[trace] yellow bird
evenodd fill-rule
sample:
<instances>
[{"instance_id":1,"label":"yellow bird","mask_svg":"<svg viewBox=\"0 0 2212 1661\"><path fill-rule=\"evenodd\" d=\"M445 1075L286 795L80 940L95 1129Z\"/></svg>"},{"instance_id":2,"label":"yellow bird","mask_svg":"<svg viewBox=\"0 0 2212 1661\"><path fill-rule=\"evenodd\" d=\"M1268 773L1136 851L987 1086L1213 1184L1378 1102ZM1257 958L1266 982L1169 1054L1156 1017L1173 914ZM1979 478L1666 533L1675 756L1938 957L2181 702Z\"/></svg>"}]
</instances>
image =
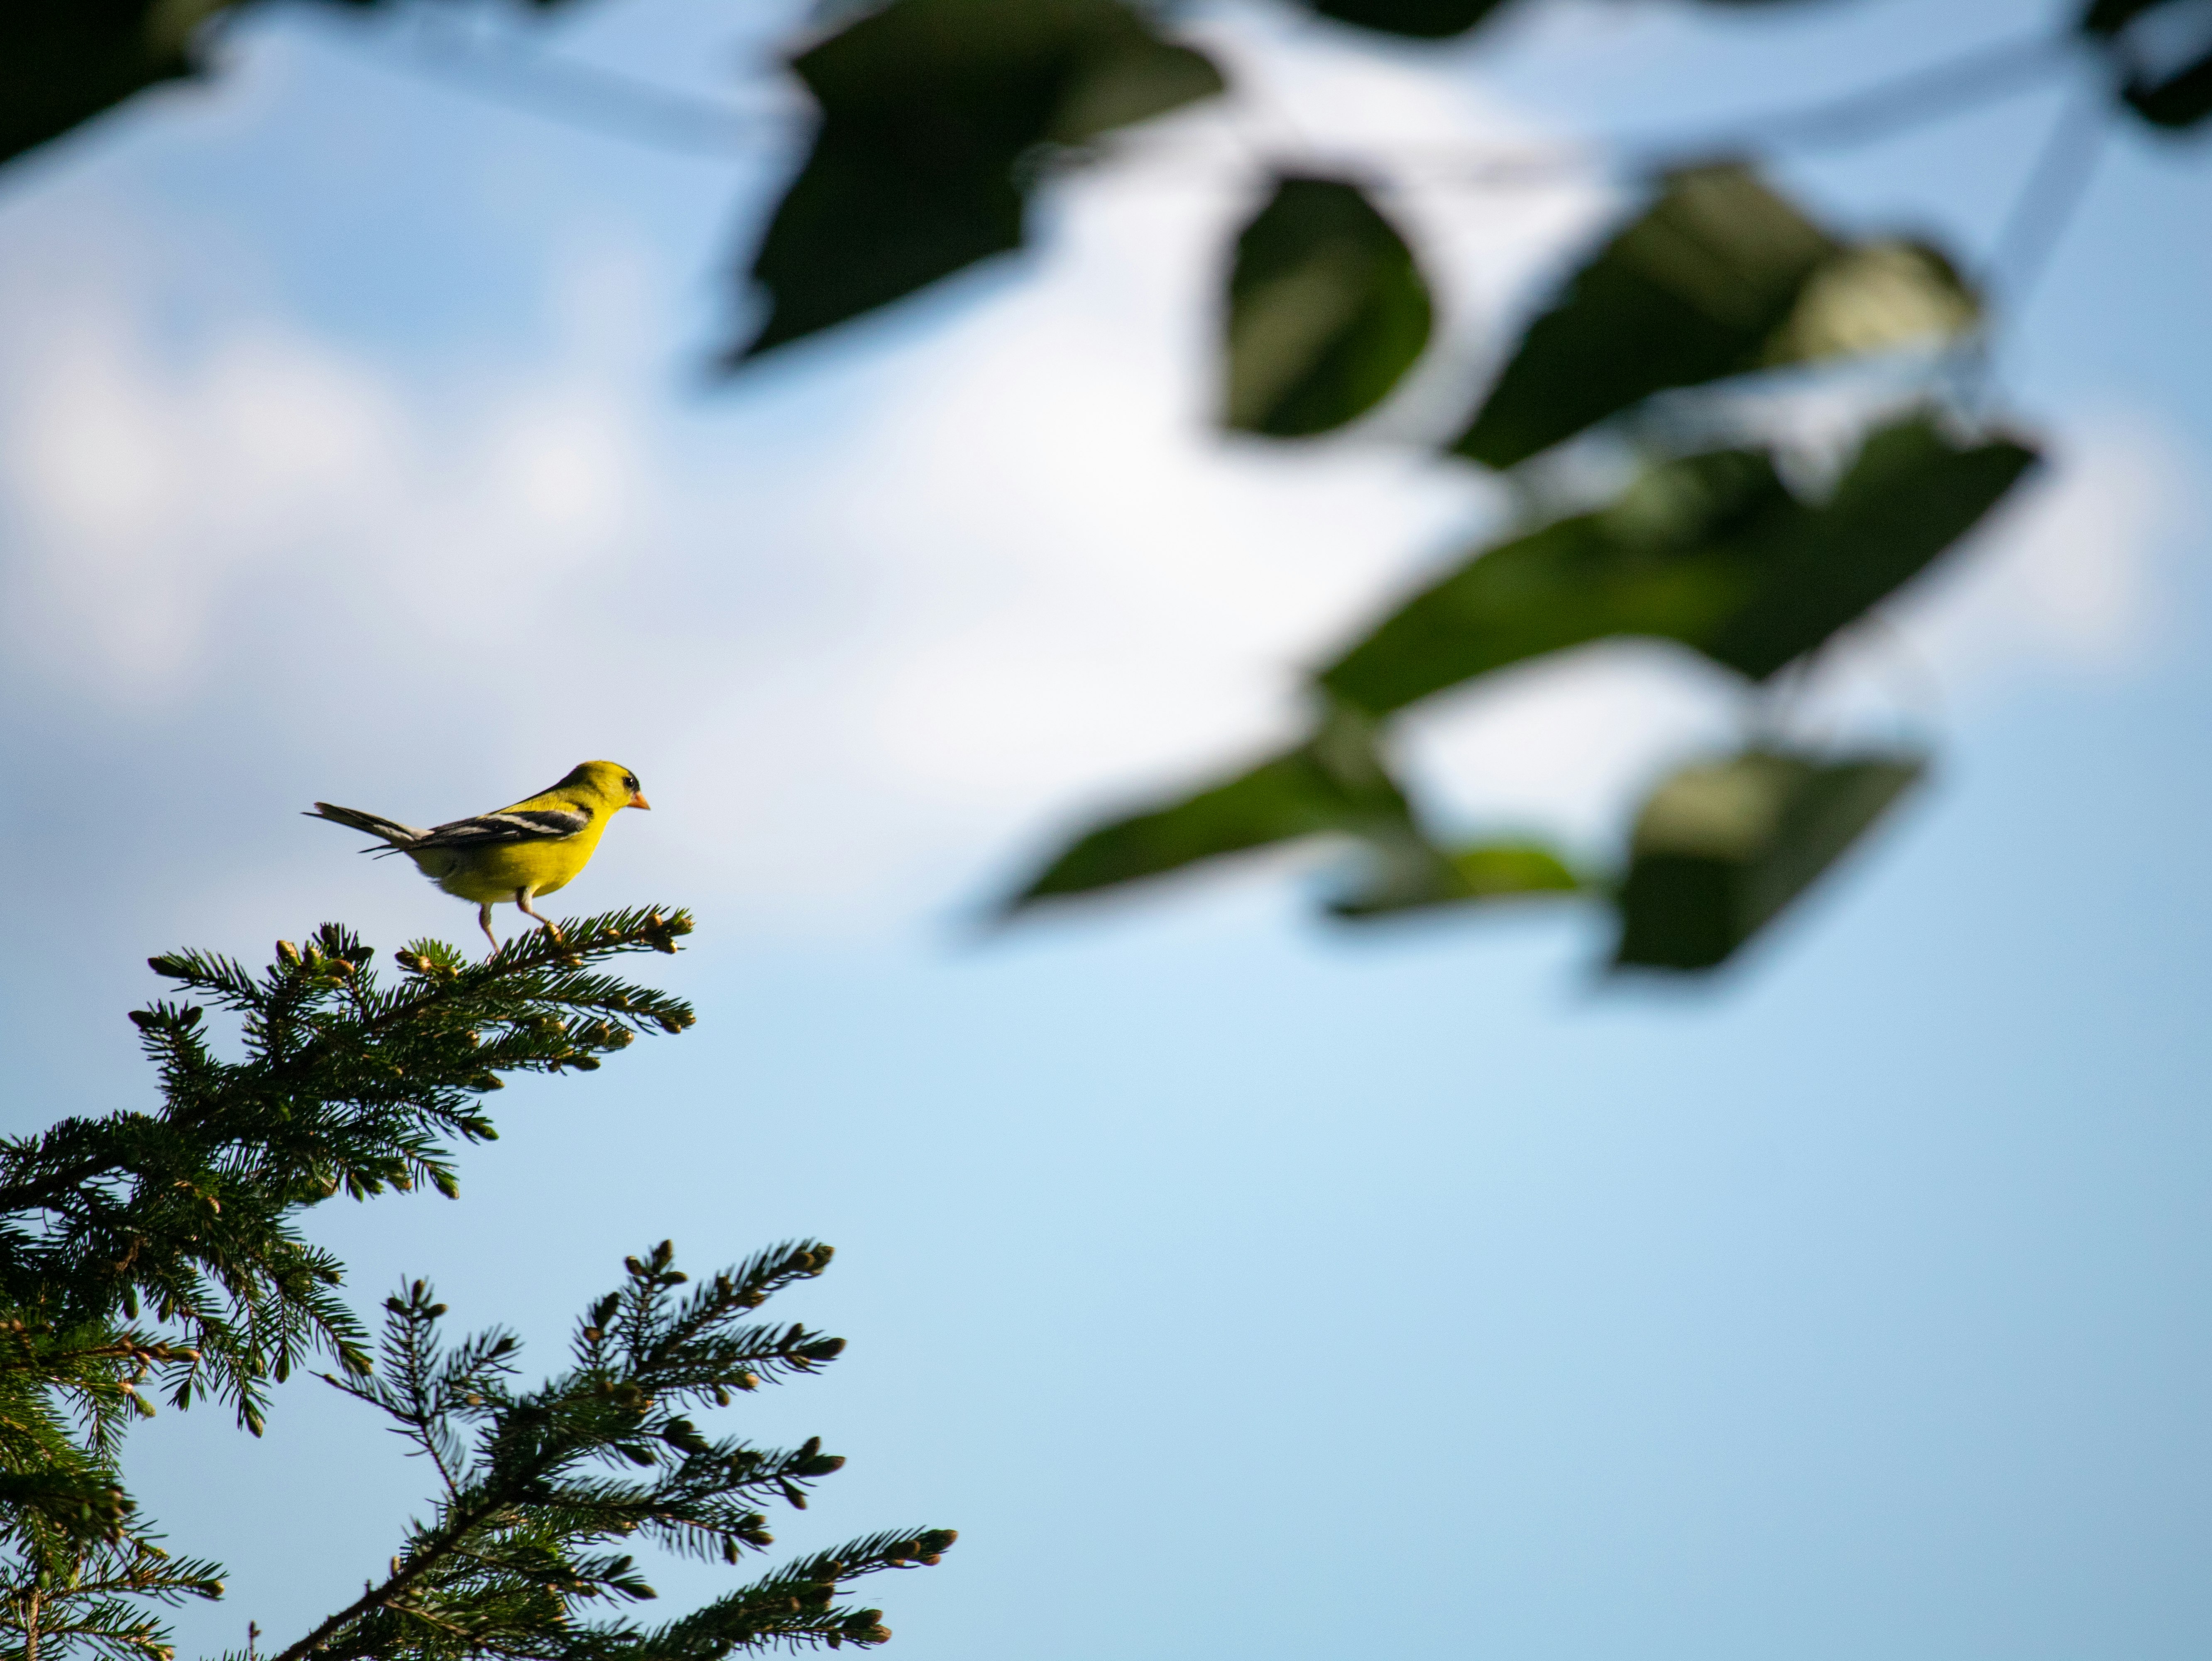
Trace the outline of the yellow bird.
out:
<instances>
[{"instance_id":1,"label":"yellow bird","mask_svg":"<svg viewBox=\"0 0 2212 1661\"><path fill-rule=\"evenodd\" d=\"M550 788L501 809L421 830L374 814L319 802L305 816L327 819L383 838L385 849L362 850L380 855L404 852L443 891L478 904L480 924L495 952L501 946L491 923L493 904L510 901L560 939L558 928L530 904L532 897L558 891L580 873L589 861L609 819L623 807L650 808L635 775L616 763L600 760L582 763Z\"/></svg>"}]
</instances>

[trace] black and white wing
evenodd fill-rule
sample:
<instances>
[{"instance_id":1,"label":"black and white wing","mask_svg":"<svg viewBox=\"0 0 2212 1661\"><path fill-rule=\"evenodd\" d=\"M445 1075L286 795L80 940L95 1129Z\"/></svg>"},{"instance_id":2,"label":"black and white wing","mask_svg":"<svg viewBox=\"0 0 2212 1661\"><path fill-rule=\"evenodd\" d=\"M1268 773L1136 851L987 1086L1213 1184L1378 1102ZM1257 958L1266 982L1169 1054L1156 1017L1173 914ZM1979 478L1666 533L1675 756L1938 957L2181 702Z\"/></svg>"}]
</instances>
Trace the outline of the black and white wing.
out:
<instances>
[{"instance_id":1,"label":"black and white wing","mask_svg":"<svg viewBox=\"0 0 2212 1661\"><path fill-rule=\"evenodd\" d=\"M472 817L435 826L410 846L409 852L441 848L467 849L500 844L553 840L572 836L586 828L590 820L584 812L569 809L509 809Z\"/></svg>"}]
</instances>

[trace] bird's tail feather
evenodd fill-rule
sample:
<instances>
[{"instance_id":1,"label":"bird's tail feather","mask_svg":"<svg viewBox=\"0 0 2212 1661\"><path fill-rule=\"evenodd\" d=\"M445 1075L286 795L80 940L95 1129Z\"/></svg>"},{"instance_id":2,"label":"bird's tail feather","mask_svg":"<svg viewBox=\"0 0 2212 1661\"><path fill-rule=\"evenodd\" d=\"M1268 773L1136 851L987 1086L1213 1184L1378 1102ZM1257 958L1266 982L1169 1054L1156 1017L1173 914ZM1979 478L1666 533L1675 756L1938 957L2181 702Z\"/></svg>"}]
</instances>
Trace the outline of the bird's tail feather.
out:
<instances>
[{"instance_id":1,"label":"bird's tail feather","mask_svg":"<svg viewBox=\"0 0 2212 1661\"><path fill-rule=\"evenodd\" d=\"M428 833L375 814L318 801L314 805L314 811L302 816L321 818L379 837L394 848L404 848Z\"/></svg>"}]
</instances>

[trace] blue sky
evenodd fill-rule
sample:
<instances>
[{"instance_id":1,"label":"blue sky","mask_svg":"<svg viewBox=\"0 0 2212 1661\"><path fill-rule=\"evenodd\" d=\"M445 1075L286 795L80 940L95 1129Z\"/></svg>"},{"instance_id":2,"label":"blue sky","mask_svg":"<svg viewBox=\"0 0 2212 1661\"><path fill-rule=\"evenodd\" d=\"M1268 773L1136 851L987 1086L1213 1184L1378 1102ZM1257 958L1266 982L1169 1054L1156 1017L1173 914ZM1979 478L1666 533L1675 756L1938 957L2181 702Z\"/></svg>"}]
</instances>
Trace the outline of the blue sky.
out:
<instances>
[{"instance_id":1,"label":"blue sky","mask_svg":"<svg viewBox=\"0 0 2212 1661\"><path fill-rule=\"evenodd\" d=\"M1316 452L1219 445L1203 429L1208 277L1259 155L1420 155L1582 131L1674 132L1705 113L1784 106L2033 27L2051 9L1960 0L1751 8L1561 7L1459 58L1377 47L1251 9L1200 17L1253 96L1164 125L1046 204L1042 248L720 388L699 368L735 326L728 276L790 155L789 99L760 65L772 29L681 0L609 0L560 27L559 50L743 106L729 152L656 149L513 110L420 73L415 36L292 11L240 32L216 88L152 98L0 182L0 575L15 942L0 991L15 1127L148 1099L124 1009L154 994L146 954L185 942L251 954L335 916L382 945L470 928L466 910L296 812L318 797L430 820L520 796L588 754L634 766L657 809L619 822L572 904L691 903L695 949L653 971L698 1003L702 1025L581 1080L518 1085L497 1098L503 1140L465 1156L462 1201L388 1200L319 1217L368 1308L401 1275L431 1275L462 1318L514 1323L544 1355L627 1251L669 1234L696 1267L797 1233L835 1241L838 1266L790 1304L854 1346L823 1379L744 1405L764 1436L819 1434L852 1462L780 1536L803 1544L900 1522L961 1528L945 1566L881 1587L902 1657L1316 1657L1419 1650L1515 1660L2196 1657L2208 1640L2207 1045L2204 490L2212 180L2202 149L2120 133L2041 283L2008 303L2002 381L2057 459L2038 490L1838 668L1825 707L1844 731L1939 733L1935 783L1737 972L1695 990L1597 986L1598 932L1573 915L1334 934L1306 918L1315 867L1290 861L985 940L968 921L1066 824L1285 731L1296 672L1367 608L1496 522L1491 487L1399 442L1440 418L1435 386ZM233 1570L229 1598L184 1621L196 1646L296 1632L382 1562L422 1487L391 1439L307 1380L252 1444L213 1415L163 1415L135 1445L148 1509ZM1550 826L1595 852L1653 770L1729 730L1715 684L1660 653L1615 652L1534 671L1423 721L1416 763L1466 823ZM2054 90L1853 152L1792 158L1790 182L1849 224L1927 228L1984 252L2063 95ZM1452 302L1449 352L1478 355L1610 199L1599 179L1501 195L1404 174L1393 202L1429 245ZM718 1577L681 1567L659 1577L670 1609Z\"/></svg>"}]
</instances>

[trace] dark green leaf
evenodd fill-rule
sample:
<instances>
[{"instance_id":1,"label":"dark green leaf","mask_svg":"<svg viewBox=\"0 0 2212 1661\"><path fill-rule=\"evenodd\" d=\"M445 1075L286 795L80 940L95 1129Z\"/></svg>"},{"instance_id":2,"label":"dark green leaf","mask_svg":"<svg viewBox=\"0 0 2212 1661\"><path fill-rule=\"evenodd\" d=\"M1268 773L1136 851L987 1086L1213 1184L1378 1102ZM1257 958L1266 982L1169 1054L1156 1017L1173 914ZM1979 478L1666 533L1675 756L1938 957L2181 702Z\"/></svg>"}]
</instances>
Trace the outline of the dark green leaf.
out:
<instances>
[{"instance_id":1,"label":"dark green leaf","mask_svg":"<svg viewBox=\"0 0 2212 1661\"><path fill-rule=\"evenodd\" d=\"M775 214L751 269L772 301L771 315L740 356L750 356L884 305L988 257L1019 247L1024 237L1024 199L1016 163L1039 143L1074 144L1220 90L1220 76L1200 53L1160 41L1120 0L895 0L793 60L823 114L811 153Z\"/></svg>"},{"instance_id":2,"label":"dark green leaf","mask_svg":"<svg viewBox=\"0 0 2212 1661\"><path fill-rule=\"evenodd\" d=\"M1313 739L1229 780L1163 806L1106 823L1076 840L1006 905L1009 913L1054 897L1091 891L1161 874L1206 860L1328 831L1383 837L1408 833L1412 818L1404 796L1383 769L1365 723L1340 715Z\"/></svg>"},{"instance_id":3,"label":"dark green leaf","mask_svg":"<svg viewBox=\"0 0 2212 1661\"><path fill-rule=\"evenodd\" d=\"M1313 9L1321 15L1370 29L1420 39L1442 39L1464 33L1499 9L1505 0L1312 0Z\"/></svg>"},{"instance_id":4,"label":"dark green leaf","mask_svg":"<svg viewBox=\"0 0 2212 1661\"><path fill-rule=\"evenodd\" d=\"M1848 625L1923 569L1982 519L2038 460L2034 450L2007 438L1973 445L1955 441L1929 417L1907 419L1873 435L1825 508L1797 516L1771 544L1771 557L1758 593L1700 646L1713 659L1755 678L1764 678Z\"/></svg>"},{"instance_id":5,"label":"dark green leaf","mask_svg":"<svg viewBox=\"0 0 2212 1661\"><path fill-rule=\"evenodd\" d=\"M146 87L193 73L190 42L201 22L228 6L230 0L10 0L0 9L0 160L9 159L80 124Z\"/></svg>"},{"instance_id":6,"label":"dark green leaf","mask_svg":"<svg viewBox=\"0 0 2212 1661\"><path fill-rule=\"evenodd\" d=\"M1885 349L1965 329L1978 316L1978 302L1954 266L1935 249L1909 240L1840 245L1740 164L1683 169L1669 177L1657 200L1622 229L1572 278L1563 298L1532 325L1455 450L1491 466L1508 467L1657 393L1766 368Z\"/></svg>"},{"instance_id":7,"label":"dark green leaf","mask_svg":"<svg viewBox=\"0 0 2212 1661\"><path fill-rule=\"evenodd\" d=\"M1827 503L1808 508L1788 494L1765 455L1721 451L1655 467L1606 509L1568 519L1483 552L1401 606L1319 677L1334 698L1379 715L1503 666L1613 636L1676 640L1753 678L1763 678L1826 641L1917 575L1981 520L2036 460L2034 451L2008 438L1973 444L1953 440L1932 418L1917 415L1875 434Z\"/></svg>"},{"instance_id":8,"label":"dark green leaf","mask_svg":"<svg viewBox=\"0 0 2212 1661\"><path fill-rule=\"evenodd\" d=\"M1808 277L1838 250L1835 242L1740 164L1686 169L1669 177L1657 200L1617 234L1572 279L1562 300L1534 322L1455 450L1494 467L1510 465L1659 391L1705 382L1756 367L1771 337L1786 321Z\"/></svg>"},{"instance_id":9,"label":"dark green leaf","mask_svg":"<svg viewBox=\"0 0 2212 1661\"><path fill-rule=\"evenodd\" d=\"M2212 21L2197 0L2094 0L2081 18L2081 29L2106 44L2120 69L2122 100L2154 125L2172 129L2188 128L2212 113Z\"/></svg>"},{"instance_id":10,"label":"dark green leaf","mask_svg":"<svg viewBox=\"0 0 2212 1661\"><path fill-rule=\"evenodd\" d=\"M1225 425L1279 437L1307 436L1341 426L1372 407L1395 386L1427 344L1432 310L1427 289L1407 245L1355 185L1331 179L1285 175L1267 204L1240 235L1230 282L1227 319Z\"/></svg>"},{"instance_id":11,"label":"dark green leaf","mask_svg":"<svg viewBox=\"0 0 2212 1661\"><path fill-rule=\"evenodd\" d=\"M1446 853L1422 844L1378 848L1370 882L1354 893L1332 904L1330 910L1340 918L1360 919L1420 909L1571 893L1582 890L1583 883L1554 850L1534 843L1514 842L1477 844Z\"/></svg>"},{"instance_id":12,"label":"dark green leaf","mask_svg":"<svg viewBox=\"0 0 2212 1661\"><path fill-rule=\"evenodd\" d=\"M1610 636L1638 634L1697 642L1733 615L1755 589L1767 542L1802 514L1763 454L1730 451L1690 458L1652 470L1607 509L1565 520L1482 553L1403 605L1319 677L1333 697L1378 715L1506 665Z\"/></svg>"},{"instance_id":13,"label":"dark green leaf","mask_svg":"<svg viewBox=\"0 0 2212 1661\"><path fill-rule=\"evenodd\" d=\"M1921 758L1905 754L1868 755L1831 760L1756 749L1721 762L1686 768L1663 782L1644 805L1635 828L1631 868L1619 898L1622 925L1614 964L1700 971L1720 964L1784 910L1872 825L1923 770Z\"/></svg>"},{"instance_id":14,"label":"dark green leaf","mask_svg":"<svg viewBox=\"0 0 2212 1661\"><path fill-rule=\"evenodd\" d=\"M1929 244L1892 239L1842 248L1811 274L1787 317L1765 345L1759 367L1770 368L1875 352L1961 333L1979 321L1980 299L1948 257Z\"/></svg>"}]
</instances>

